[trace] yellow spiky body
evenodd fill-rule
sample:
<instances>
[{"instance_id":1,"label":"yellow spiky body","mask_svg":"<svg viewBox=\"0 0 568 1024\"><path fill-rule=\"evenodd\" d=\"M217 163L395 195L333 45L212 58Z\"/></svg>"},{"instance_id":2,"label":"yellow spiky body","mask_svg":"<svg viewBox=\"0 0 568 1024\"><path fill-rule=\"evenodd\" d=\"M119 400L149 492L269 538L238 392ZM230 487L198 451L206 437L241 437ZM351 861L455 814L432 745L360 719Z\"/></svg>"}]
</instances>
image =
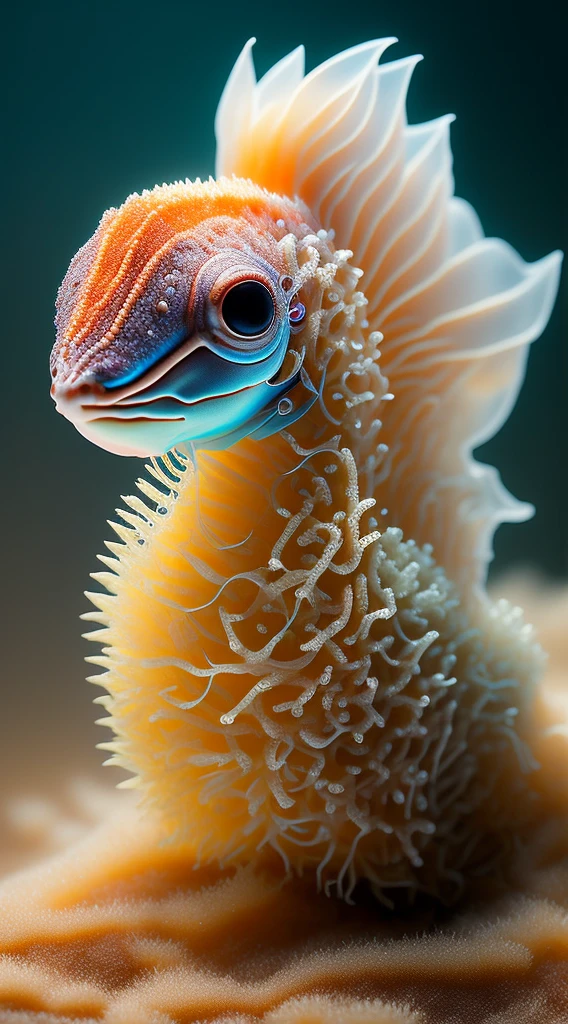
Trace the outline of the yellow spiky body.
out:
<instances>
[{"instance_id":1,"label":"yellow spiky body","mask_svg":"<svg viewBox=\"0 0 568 1024\"><path fill-rule=\"evenodd\" d=\"M288 871L313 871L318 881L349 895L359 877L368 878L383 899L392 885L455 896L472 866L479 870L505 850L513 829L531 818L530 778L534 763L526 743L533 685L541 657L519 615L461 595L427 545L404 535L398 509L384 505L393 467L381 420L395 404L379 366L380 335L365 328L367 303L348 252L336 250L326 232L307 233L297 246L297 270L302 269L310 320L301 338L309 378L322 383L321 400L287 432L259 441L244 440L229 451L175 455L152 466L158 486L138 483L147 500L129 498L107 573L98 575L110 596L92 595L105 630L93 636L104 643L102 683L111 695L101 699L116 735L110 760L132 770L148 804L162 817L167 836L194 840L199 858L227 863L280 861Z\"/></svg>"},{"instance_id":2,"label":"yellow spiky body","mask_svg":"<svg viewBox=\"0 0 568 1024\"><path fill-rule=\"evenodd\" d=\"M216 118L218 179L158 186L105 215L97 233L73 261L60 293L52 374L57 407L91 440L121 454L162 454L150 467L158 483L138 482L143 497L128 497L109 567L98 579L109 593L92 595L104 654L91 660L102 666L112 762L127 767L170 841L192 841L198 858L223 864L271 862L286 872L307 872L348 898L361 877L385 900L392 886L455 896L469 877L500 861L534 812L532 708L542 655L517 611L488 602L484 587L494 528L530 514L471 453L503 424L521 383L528 345L545 325L558 282L558 253L528 265L506 243L485 237L472 207L453 196L448 116L417 127L405 122L405 93L416 58L376 66L390 40L379 40L348 50L304 77L302 51L294 51L257 83L248 45L230 75ZM226 297L252 284L271 305L267 321L255 319L252 299L237 326L226 315Z\"/></svg>"}]
</instances>

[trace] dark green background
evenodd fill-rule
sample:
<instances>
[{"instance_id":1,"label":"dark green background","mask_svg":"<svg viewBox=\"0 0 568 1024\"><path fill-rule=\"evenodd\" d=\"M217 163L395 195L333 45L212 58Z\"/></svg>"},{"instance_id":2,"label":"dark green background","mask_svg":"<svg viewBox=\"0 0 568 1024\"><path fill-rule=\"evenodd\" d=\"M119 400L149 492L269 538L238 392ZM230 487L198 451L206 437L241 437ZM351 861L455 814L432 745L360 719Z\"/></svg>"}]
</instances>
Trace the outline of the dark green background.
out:
<instances>
[{"instance_id":1,"label":"dark green background","mask_svg":"<svg viewBox=\"0 0 568 1024\"><path fill-rule=\"evenodd\" d=\"M410 120L424 120L452 110L459 117L452 129L457 192L474 203L487 233L505 237L530 261L563 244L566 183L565 143L566 27L551 0L528 3L423 0L348 3L344 0L273 2L107 2L10 5L3 15L3 96L10 104L4 129L2 210L3 430L2 574L3 617L0 755L5 785L14 791L64 773L69 762L89 768L101 761L92 744L104 735L93 724L92 690L85 682L78 614L87 607L81 593L109 530L105 524L121 492L129 492L140 465L89 446L54 410L49 398L48 355L53 339L52 320L55 292L72 255L94 229L103 210L145 186L213 171L213 116L222 85L245 39L257 35L256 60L260 72L300 42L306 43L308 67L349 45L376 36L396 34L402 42L388 52L387 59L419 51L427 58L416 70L409 103ZM529 524L501 527L496 543L498 569L526 562L558 576L566 571L566 379L562 368L565 338L559 302L545 335L533 348L523 394L505 429L481 454L498 466L511 492L537 505L537 515Z\"/></svg>"}]
</instances>

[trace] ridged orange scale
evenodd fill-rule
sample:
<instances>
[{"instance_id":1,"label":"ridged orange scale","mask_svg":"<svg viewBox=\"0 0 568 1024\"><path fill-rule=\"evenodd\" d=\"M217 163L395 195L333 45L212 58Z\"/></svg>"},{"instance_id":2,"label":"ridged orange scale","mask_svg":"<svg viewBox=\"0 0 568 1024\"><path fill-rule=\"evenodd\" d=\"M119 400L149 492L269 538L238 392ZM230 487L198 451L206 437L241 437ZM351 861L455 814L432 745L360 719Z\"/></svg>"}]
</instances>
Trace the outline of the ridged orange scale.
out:
<instances>
[{"instance_id":1,"label":"ridged orange scale","mask_svg":"<svg viewBox=\"0 0 568 1024\"><path fill-rule=\"evenodd\" d=\"M130 196L118 210L106 212L101 224L101 234L97 253L84 283L66 332L67 337L79 343L97 323L98 315L106 310L113 295L127 276L131 282L131 295L137 286L142 290L149 263L166 244L180 234L197 229L209 219L215 217L265 219L267 224L281 218L301 224L305 214L298 210L295 214L291 203L274 194L267 193L249 181L234 178L203 182L182 182L159 186L147 192Z\"/></svg>"}]
</instances>

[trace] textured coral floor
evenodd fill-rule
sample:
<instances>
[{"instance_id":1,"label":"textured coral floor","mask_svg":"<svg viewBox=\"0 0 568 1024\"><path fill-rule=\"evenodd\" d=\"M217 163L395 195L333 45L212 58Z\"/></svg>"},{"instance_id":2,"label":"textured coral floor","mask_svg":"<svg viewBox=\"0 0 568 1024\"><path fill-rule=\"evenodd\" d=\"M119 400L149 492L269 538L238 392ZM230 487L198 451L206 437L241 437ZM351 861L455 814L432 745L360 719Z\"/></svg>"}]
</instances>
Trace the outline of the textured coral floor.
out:
<instances>
[{"instance_id":1,"label":"textured coral floor","mask_svg":"<svg viewBox=\"0 0 568 1024\"><path fill-rule=\"evenodd\" d=\"M141 822L126 798L106 822L66 852L6 883L2 893L0 991L4 1008L1 1021L103 1021L130 1024L225 1020L277 1024L401 1021L448 1022L568 1021L568 868L557 864L561 836L554 826L537 839L529 865L518 876L523 891L478 906L432 928L427 912L387 919L373 907L354 907L314 894L311 884L295 882L282 889L246 869L224 875L214 870L191 871L187 850L157 849L152 827Z\"/></svg>"},{"instance_id":2,"label":"textured coral floor","mask_svg":"<svg viewBox=\"0 0 568 1024\"><path fill-rule=\"evenodd\" d=\"M236 1024L433 1024L558 1024L568 1021L568 845L566 779L568 752L563 624L568 610L567 595L542 596L533 608L534 591L526 583L523 597L552 657L540 711L544 720L552 723L540 753L547 808L542 824L518 856L513 887L508 893L490 892L486 882L460 911L436 915L426 907L390 915L360 894L357 907L315 893L311 881L294 880L283 887L246 869L224 872L211 868L193 869L191 847L160 847L153 822L141 820L129 794L80 794L83 822L60 822L30 805L20 816L20 825L33 823L63 849L6 878L0 889L0 1023L5 1024L95 1024L166 1024L192 1022ZM86 825L89 815L100 824Z\"/></svg>"}]
</instances>

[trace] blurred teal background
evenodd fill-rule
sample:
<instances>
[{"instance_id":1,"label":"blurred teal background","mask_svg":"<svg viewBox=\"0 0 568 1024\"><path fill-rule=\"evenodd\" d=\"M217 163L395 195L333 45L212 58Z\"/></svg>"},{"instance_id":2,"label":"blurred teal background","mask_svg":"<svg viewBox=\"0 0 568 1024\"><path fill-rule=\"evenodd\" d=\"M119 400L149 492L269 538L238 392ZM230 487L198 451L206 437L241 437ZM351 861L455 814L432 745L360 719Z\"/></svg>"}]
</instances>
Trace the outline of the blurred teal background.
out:
<instances>
[{"instance_id":1,"label":"blurred teal background","mask_svg":"<svg viewBox=\"0 0 568 1024\"><path fill-rule=\"evenodd\" d=\"M296 0L272 4L249 0L197 4L190 2L32 2L4 9L3 95L9 106L3 128L2 189L3 432L2 511L3 624L0 753L5 785L13 792L65 774L69 763L88 771L102 761L93 744L106 736L94 726L93 689L83 682L85 645L77 615L88 606L81 596L109 530L105 523L122 493L129 493L141 466L90 446L54 410L49 395L48 358L53 339L53 302L71 256L93 231L104 208L119 204L131 192L161 182L213 172L213 117L222 86L244 41L253 33L258 39L255 55L259 74L301 41L306 44L308 67L350 45L375 36L397 35L401 42L388 52L387 59L419 51L427 58L416 70L409 101L410 121L424 120L452 110L459 117L452 129L457 193L474 202L486 231L506 238L530 261L562 246L566 223L565 17L551 0L532 3L399 0L312 3ZM566 476L568 445L565 358L566 333L559 301L547 331L532 350L527 381L517 407L499 436L480 451L480 457L498 466L510 491L537 506L537 516L527 524L501 527L496 542L496 569L529 564L558 577L566 572Z\"/></svg>"}]
</instances>

